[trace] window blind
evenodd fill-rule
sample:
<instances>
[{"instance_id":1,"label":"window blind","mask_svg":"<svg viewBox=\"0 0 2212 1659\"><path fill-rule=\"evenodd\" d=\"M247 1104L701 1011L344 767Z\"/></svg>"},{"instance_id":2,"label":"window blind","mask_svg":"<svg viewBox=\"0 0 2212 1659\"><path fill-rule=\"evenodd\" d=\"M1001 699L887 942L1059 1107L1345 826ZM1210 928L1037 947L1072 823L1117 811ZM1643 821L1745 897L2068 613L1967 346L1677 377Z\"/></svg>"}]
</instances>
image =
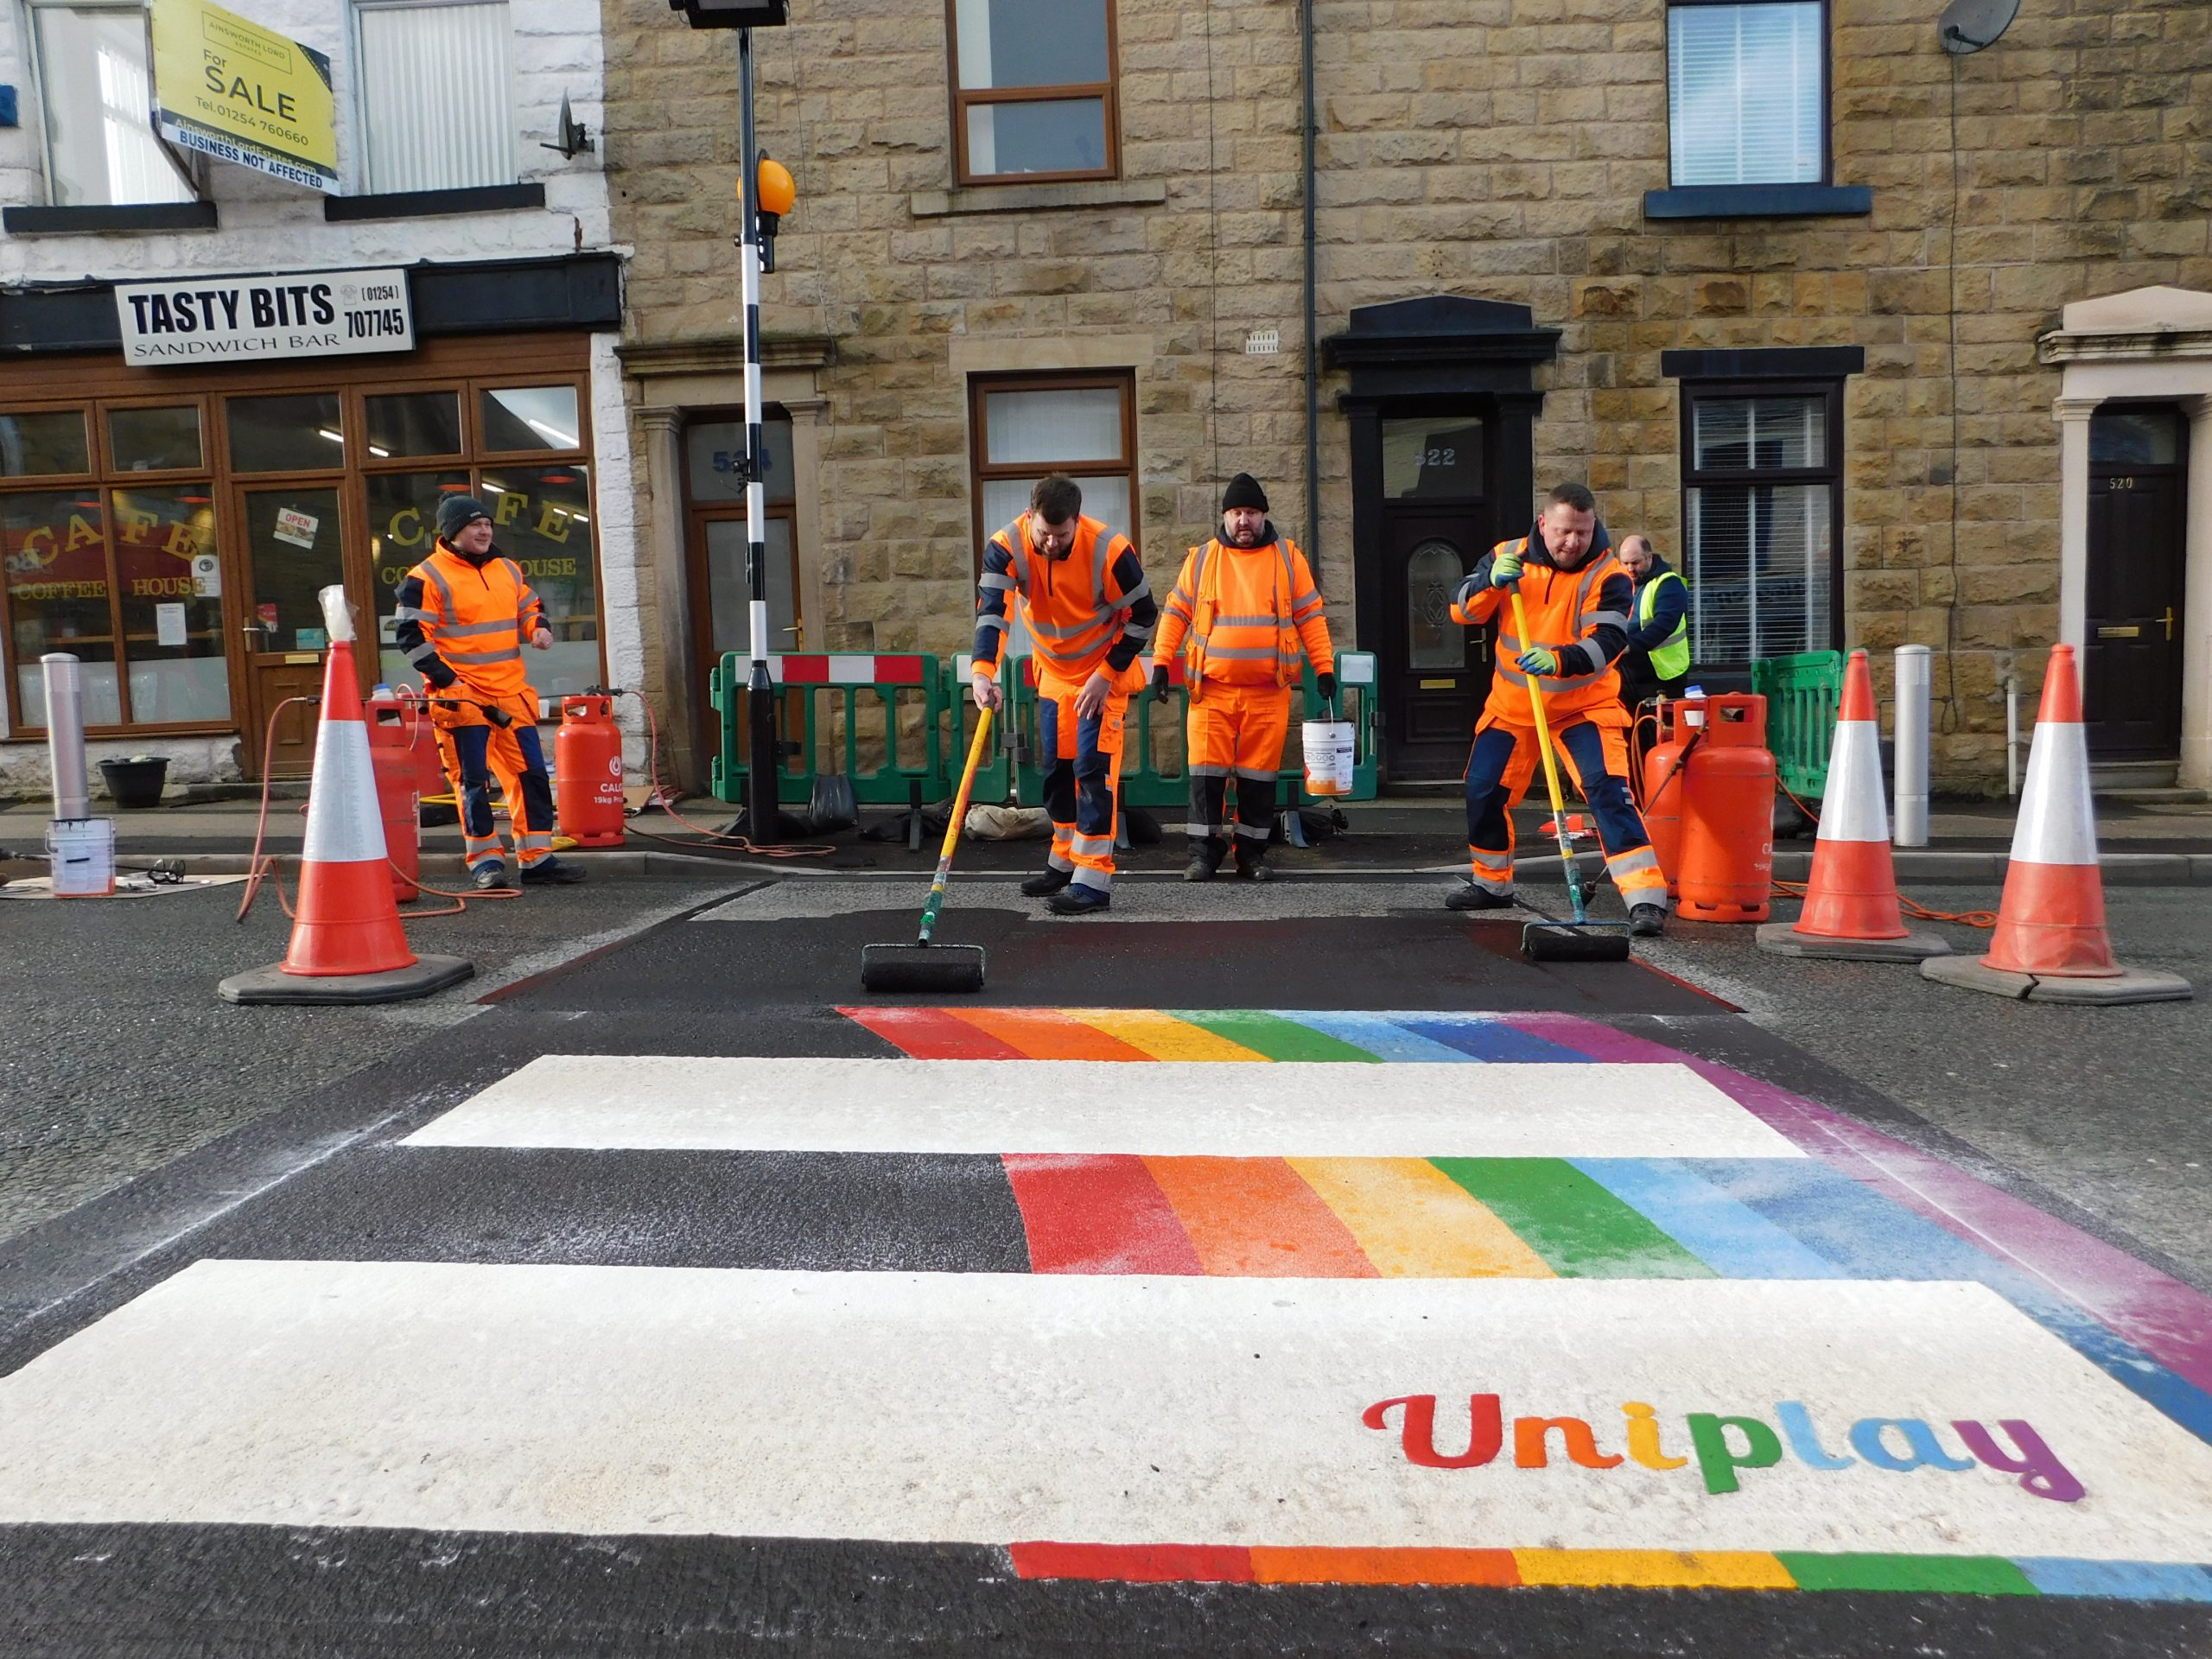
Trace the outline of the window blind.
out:
<instances>
[{"instance_id":1,"label":"window blind","mask_svg":"<svg viewBox=\"0 0 2212 1659\"><path fill-rule=\"evenodd\" d=\"M1818 0L1770 0L1765 3L1676 5L1669 10L1669 99L1672 182L1676 186L1823 181L1824 137L1822 7Z\"/></svg>"},{"instance_id":2,"label":"window blind","mask_svg":"<svg viewBox=\"0 0 2212 1659\"><path fill-rule=\"evenodd\" d=\"M510 16L505 0L485 3L359 9L360 79L368 192L379 194L512 184L518 168L510 71Z\"/></svg>"},{"instance_id":3,"label":"window blind","mask_svg":"<svg viewBox=\"0 0 2212 1659\"><path fill-rule=\"evenodd\" d=\"M1702 667L1739 669L1761 658L1827 649L1831 646L1834 533L1831 480L1761 483L1758 474L1824 470L1828 467L1827 400L1809 396L1700 397L1692 404L1692 486L1686 490L1686 547L1694 658Z\"/></svg>"}]
</instances>

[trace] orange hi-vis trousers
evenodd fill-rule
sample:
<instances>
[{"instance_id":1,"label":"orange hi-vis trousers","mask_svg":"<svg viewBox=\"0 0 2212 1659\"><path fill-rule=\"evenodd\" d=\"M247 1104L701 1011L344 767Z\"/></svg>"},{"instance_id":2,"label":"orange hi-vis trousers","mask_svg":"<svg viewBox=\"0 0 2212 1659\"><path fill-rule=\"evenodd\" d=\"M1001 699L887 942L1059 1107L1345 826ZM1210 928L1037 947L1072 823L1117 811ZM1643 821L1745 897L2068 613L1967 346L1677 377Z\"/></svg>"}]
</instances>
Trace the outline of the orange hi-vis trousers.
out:
<instances>
[{"instance_id":1,"label":"orange hi-vis trousers","mask_svg":"<svg viewBox=\"0 0 2212 1659\"><path fill-rule=\"evenodd\" d=\"M490 808L489 783L496 777L507 810L519 866L529 867L551 855L555 821L537 728L518 721L510 727L437 728L435 735L443 769L461 814L466 864L472 869L502 859L504 851ZM477 758L477 781L473 785L456 738ZM531 750L537 755L535 782L528 754L518 733L528 732Z\"/></svg>"},{"instance_id":2,"label":"orange hi-vis trousers","mask_svg":"<svg viewBox=\"0 0 2212 1659\"><path fill-rule=\"evenodd\" d=\"M1047 861L1050 868L1071 873L1073 882L1103 893L1111 891L1117 825L1118 783L1130 692L1145 681L1138 664L1115 680L1099 716L1081 718L1074 705L1084 682L1060 677L1039 663L1037 672L1038 715L1044 803L1053 825L1053 841Z\"/></svg>"},{"instance_id":3,"label":"orange hi-vis trousers","mask_svg":"<svg viewBox=\"0 0 2212 1659\"><path fill-rule=\"evenodd\" d=\"M1627 785L1626 712L1615 702L1554 728L1555 751L1573 776L1595 818L1608 869L1627 906L1647 904L1668 907L1666 880ZM1512 892L1515 834L1510 810L1522 799L1541 763L1535 730L1486 714L1478 724L1465 775L1466 807L1472 880L1494 894L1507 895Z\"/></svg>"},{"instance_id":4,"label":"orange hi-vis trousers","mask_svg":"<svg viewBox=\"0 0 2212 1659\"><path fill-rule=\"evenodd\" d=\"M1275 685L1230 685L1205 679L1192 694L1186 724L1190 811L1185 828L1194 853L1202 850L1217 867L1226 851L1230 824L1225 817L1226 788L1233 778L1237 796L1234 831L1240 863L1253 864L1263 856L1273 830L1278 781L1287 732L1292 691Z\"/></svg>"}]
</instances>

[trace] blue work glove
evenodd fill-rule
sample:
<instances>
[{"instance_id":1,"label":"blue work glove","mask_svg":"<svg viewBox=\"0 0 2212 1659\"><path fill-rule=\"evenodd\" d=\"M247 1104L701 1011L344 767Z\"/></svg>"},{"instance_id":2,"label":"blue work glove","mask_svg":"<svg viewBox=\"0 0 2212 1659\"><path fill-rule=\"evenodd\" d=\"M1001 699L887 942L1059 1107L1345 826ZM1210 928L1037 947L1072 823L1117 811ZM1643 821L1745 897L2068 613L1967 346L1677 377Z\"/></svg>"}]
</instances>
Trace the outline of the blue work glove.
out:
<instances>
[{"instance_id":1,"label":"blue work glove","mask_svg":"<svg viewBox=\"0 0 2212 1659\"><path fill-rule=\"evenodd\" d=\"M1324 672L1317 675L1317 689L1324 702L1333 703L1338 695L1338 681L1334 672Z\"/></svg>"},{"instance_id":2,"label":"blue work glove","mask_svg":"<svg viewBox=\"0 0 2212 1659\"><path fill-rule=\"evenodd\" d=\"M1557 652L1549 647L1533 646L1522 652L1516 660L1518 667L1526 673L1541 677L1558 677L1560 669L1560 657Z\"/></svg>"},{"instance_id":3,"label":"blue work glove","mask_svg":"<svg viewBox=\"0 0 2212 1659\"><path fill-rule=\"evenodd\" d=\"M1491 586L1507 588L1517 582L1522 574L1523 558L1519 552L1495 555L1490 577Z\"/></svg>"}]
</instances>

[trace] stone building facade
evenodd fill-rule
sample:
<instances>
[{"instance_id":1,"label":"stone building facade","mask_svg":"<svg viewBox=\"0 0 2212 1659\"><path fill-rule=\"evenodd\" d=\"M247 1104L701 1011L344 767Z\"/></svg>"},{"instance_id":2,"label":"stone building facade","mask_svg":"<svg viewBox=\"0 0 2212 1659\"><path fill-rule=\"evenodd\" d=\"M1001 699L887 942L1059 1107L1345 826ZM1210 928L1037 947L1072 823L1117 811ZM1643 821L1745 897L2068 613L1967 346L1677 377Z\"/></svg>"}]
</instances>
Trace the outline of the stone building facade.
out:
<instances>
[{"instance_id":1,"label":"stone building facade","mask_svg":"<svg viewBox=\"0 0 2212 1659\"><path fill-rule=\"evenodd\" d=\"M790 26L758 34L760 143L793 170L799 190L764 287L769 397L783 416L791 643L813 652L963 650L980 537L1024 454L1008 404L1009 464L993 463L990 395L1071 384L1126 386L1129 520L1156 584L1211 524L1223 480L1247 469L1266 482L1278 522L1314 555L1339 639L1378 654L1393 775L1447 778L1489 669L1483 648L1435 638L1433 595L1447 567L1526 527L1536 490L1562 477L1588 480L1615 534L1643 531L1700 585L1699 669L1711 684L1740 683L1749 658L1808 649L1932 647L1938 786L2001 785L2007 677L2031 712L2049 646L2063 636L2087 652L2093 741L2113 782L2212 784L2212 10L2193 0L2040 0L1987 49L1954 55L1918 0L1822 0L1752 7L1656 0L1113 0L1108 154L1041 182L984 176L976 104L957 99L953 58L999 41L979 0L793 0ZM639 469L639 582L650 680L695 757L707 741L702 658L745 644L701 619L728 536L709 538L720 497L692 431L737 403L734 56L730 35L689 32L659 0L603 0L613 238L628 249L624 355ZM1719 117L1708 103L1715 24L1795 29L1796 103L1760 102L1750 74ZM1311 190L1314 416L1309 426L1306 279ZM1302 139L1309 53L1314 130L1310 187Z\"/></svg>"}]
</instances>

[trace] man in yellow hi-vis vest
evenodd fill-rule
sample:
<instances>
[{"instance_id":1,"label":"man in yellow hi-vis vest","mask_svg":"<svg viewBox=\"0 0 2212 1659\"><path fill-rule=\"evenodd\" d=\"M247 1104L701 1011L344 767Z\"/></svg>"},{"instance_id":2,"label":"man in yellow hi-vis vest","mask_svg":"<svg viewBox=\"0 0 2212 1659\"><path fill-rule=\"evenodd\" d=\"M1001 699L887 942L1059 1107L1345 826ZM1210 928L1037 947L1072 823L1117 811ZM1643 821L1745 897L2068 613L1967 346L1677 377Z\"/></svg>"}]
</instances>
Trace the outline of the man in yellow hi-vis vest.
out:
<instances>
[{"instance_id":1,"label":"man in yellow hi-vis vest","mask_svg":"<svg viewBox=\"0 0 2212 1659\"><path fill-rule=\"evenodd\" d=\"M1652 546L1648 537L1635 534L1623 539L1616 556L1634 583L1634 601L1628 632L1629 648L1619 663L1623 702L1631 712L1654 696L1681 697L1687 685L1691 663L1688 618L1688 590L1683 579Z\"/></svg>"}]
</instances>

